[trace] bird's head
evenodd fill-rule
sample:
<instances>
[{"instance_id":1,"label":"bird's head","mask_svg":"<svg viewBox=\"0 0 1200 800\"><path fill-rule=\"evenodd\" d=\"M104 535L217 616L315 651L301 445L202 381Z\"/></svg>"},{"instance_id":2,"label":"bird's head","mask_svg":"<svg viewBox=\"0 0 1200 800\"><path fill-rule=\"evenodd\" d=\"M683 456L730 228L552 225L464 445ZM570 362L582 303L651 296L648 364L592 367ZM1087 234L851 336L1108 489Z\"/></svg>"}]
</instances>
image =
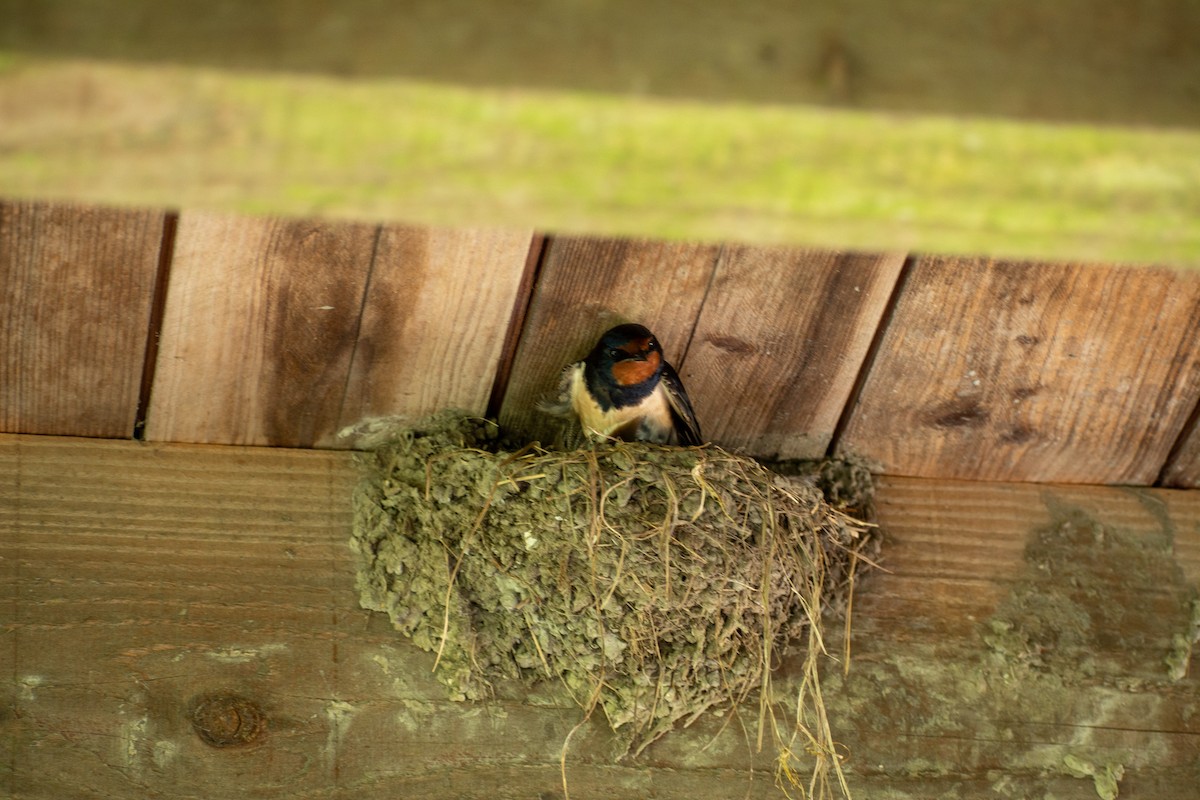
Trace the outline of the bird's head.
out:
<instances>
[{"instance_id":1,"label":"bird's head","mask_svg":"<svg viewBox=\"0 0 1200 800\"><path fill-rule=\"evenodd\" d=\"M663 364L662 350L656 338L647 328L638 324L623 324L610 329L601 338L586 360L587 366L601 374L608 376L619 386L626 387L641 384L658 377L662 370Z\"/></svg>"}]
</instances>

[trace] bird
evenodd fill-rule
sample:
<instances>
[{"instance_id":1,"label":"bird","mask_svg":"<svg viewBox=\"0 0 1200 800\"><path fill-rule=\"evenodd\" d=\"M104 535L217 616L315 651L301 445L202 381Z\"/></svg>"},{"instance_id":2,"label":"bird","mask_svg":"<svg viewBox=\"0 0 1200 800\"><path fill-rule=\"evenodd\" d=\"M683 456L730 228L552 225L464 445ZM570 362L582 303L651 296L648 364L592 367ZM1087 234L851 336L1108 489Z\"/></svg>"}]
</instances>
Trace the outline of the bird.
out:
<instances>
[{"instance_id":1,"label":"bird","mask_svg":"<svg viewBox=\"0 0 1200 800\"><path fill-rule=\"evenodd\" d=\"M615 439L695 446L703 443L699 425L687 394L677 373L665 359L657 338L643 325L630 323L616 326L605 332L584 360L567 365L563 370L555 401L541 403L542 410L560 417L575 417L586 435L594 439Z\"/></svg>"}]
</instances>

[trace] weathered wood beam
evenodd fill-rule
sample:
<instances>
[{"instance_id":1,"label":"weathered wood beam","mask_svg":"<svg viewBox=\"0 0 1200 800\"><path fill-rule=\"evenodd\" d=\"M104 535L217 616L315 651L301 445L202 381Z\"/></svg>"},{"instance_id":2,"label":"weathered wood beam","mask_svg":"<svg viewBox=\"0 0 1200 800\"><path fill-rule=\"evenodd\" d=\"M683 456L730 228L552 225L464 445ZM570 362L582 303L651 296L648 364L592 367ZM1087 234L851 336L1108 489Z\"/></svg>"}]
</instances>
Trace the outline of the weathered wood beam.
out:
<instances>
[{"instance_id":1,"label":"weathered wood beam","mask_svg":"<svg viewBox=\"0 0 1200 800\"><path fill-rule=\"evenodd\" d=\"M451 703L430 673L433 657L410 646L379 616L358 609L348 537L353 470L345 453L4 436L0 438L0 586L0 794L24 798L55 798L87 792L105 798L201 795L212 798L452 796L470 798L559 797L559 750L581 713L545 693L503 686L492 704ZM1200 562L1200 496L1182 491L971 483L888 478L878 497L888 571L864 579L855 602L853 656L848 677L831 660L823 679L836 736L847 747L849 779L858 797L922 798L952 793L1064 797L1189 797L1200 779L1200 696L1192 653ZM741 724L755 725L756 709L741 719L706 718L656 744L638 762L613 764L613 739L597 718L574 734L566 775L574 798L780 797L770 774L771 753L754 753ZM796 678L785 662L779 686Z\"/></svg>"},{"instance_id":2,"label":"weathered wood beam","mask_svg":"<svg viewBox=\"0 0 1200 800\"><path fill-rule=\"evenodd\" d=\"M842 0L836 3L796 3L789 0L745 0L734 6L716 0L682 3L671 0L612 0L602 3L564 3L559 0L409 0L405 2L294 0L182 2L175 0L0 0L0 47L24 53L255 70L297 71L347 77L395 77L486 87L585 91L773 104L812 104L886 111L962 114L1125 125L1200 126L1200 51L1194 46L1200 10L1189 0L1147 0L1133 6L1120 0L1063 0L1050 4L1033 0Z\"/></svg>"}]
</instances>

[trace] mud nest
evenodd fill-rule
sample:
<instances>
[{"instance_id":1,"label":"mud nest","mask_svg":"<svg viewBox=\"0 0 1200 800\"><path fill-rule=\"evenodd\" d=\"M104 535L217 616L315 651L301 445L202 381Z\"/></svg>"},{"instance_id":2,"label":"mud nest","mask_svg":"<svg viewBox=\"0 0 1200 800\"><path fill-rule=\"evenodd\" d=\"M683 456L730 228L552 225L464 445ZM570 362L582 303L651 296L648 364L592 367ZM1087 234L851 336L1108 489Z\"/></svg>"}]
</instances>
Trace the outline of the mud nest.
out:
<instances>
[{"instance_id":1,"label":"mud nest","mask_svg":"<svg viewBox=\"0 0 1200 800\"><path fill-rule=\"evenodd\" d=\"M566 452L498 449L494 424L447 412L406 428L377 424L369 450L360 455L364 473L356 492L353 546L358 556L362 606L387 613L396 627L420 647L437 654L435 673L455 699L486 699L495 680L558 681L588 714L598 707L634 753L678 725L686 725L704 713L766 696L771 670L784 644L804 641L810 667L822 648L821 619L846 611L857 567L875 557L878 543L874 528L827 501L827 494L863 512L870 504L870 475L860 467L827 464L787 478L752 460L709 447L687 449L620 443ZM803 747L832 746L822 708L812 719Z\"/></svg>"}]
</instances>

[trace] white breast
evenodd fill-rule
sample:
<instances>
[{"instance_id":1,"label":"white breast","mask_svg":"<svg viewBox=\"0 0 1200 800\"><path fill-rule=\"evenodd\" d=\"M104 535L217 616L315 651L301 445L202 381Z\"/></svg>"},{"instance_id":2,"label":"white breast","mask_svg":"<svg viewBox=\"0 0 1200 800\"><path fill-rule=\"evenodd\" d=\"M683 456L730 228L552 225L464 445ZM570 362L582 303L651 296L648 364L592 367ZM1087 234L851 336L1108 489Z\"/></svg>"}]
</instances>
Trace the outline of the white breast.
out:
<instances>
[{"instance_id":1,"label":"white breast","mask_svg":"<svg viewBox=\"0 0 1200 800\"><path fill-rule=\"evenodd\" d=\"M670 437L672 430L670 408L664 392L659 388L637 405L603 411L586 389L583 364L580 364L571 374L570 394L572 406L585 432L595 438L608 438L621 431L633 432L641 429L640 438L664 442Z\"/></svg>"}]
</instances>

